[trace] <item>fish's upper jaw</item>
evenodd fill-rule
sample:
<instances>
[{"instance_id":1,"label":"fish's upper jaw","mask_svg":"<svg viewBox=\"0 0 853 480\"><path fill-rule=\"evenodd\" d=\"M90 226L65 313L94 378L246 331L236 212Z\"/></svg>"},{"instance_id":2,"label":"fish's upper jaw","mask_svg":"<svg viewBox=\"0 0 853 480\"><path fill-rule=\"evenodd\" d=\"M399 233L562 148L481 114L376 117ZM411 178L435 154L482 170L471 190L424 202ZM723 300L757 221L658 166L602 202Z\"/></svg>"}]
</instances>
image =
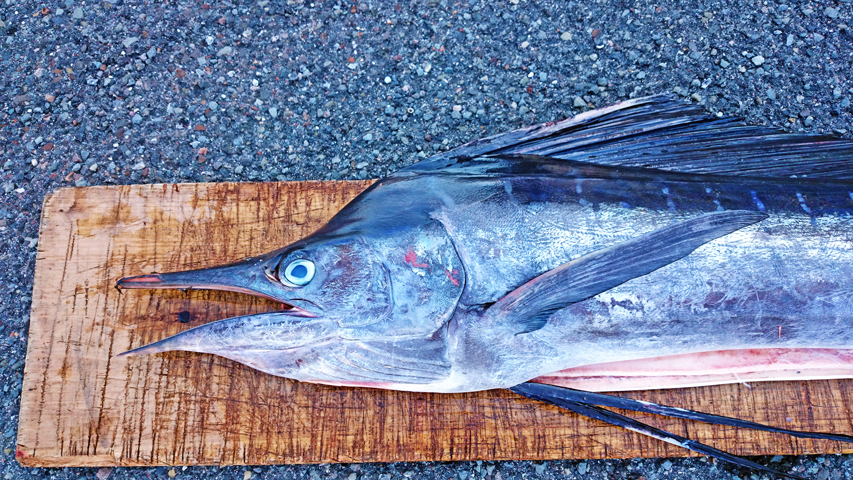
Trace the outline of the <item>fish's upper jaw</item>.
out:
<instances>
[{"instance_id":1,"label":"fish's upper jaw","mask_svg":"<svg viewBox=\"0 0 853 480\"><path fill-rule=\"evenodd\" d=\"M303 309L301 305L291 303L290 298L292 294L291 289L279 282L273 281L264 273L272 260L270 254L258 257L254 257L230 264L205 268L158 274L156 273L126 277L118 280L115 285L118 290L131 289L148 289L213 290L237 292L266 298L308 311L316 317L316 308Z\"/></svg>"},{"instance_id":2,"label":"fish's upper jaw","mask_svg":"<svg viewBox=\"0 0 853 480\"><path fill-rule=\"evenodd\" d=\"M169 289L192 290L208 290L227 291L265 298L272 300L281 304L280 312L294 317L315 318L322 317L324 313L322 308L312 302L302 299L294 299L268 294L262 291L235 285L226 285L218 283L182 282L169 277L174 274L149 274L122 278L116 282L115 288L119 290L128 289Z\"/></svg>"}]
</instances>

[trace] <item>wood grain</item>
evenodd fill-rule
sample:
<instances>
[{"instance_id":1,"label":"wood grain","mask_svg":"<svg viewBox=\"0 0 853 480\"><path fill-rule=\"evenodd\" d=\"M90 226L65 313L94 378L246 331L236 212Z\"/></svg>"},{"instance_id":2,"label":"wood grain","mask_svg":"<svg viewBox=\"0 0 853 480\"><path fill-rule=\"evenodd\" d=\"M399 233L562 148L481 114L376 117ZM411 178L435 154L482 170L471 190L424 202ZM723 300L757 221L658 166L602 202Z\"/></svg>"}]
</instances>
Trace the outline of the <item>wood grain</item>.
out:
<instances>
[{"instance_id":1,"label":"wood grain","mask_svg":"<svg viewBox=\"0 0 853 480\"><path fill-rule=\"evenodd\" d=\"M462 394L424 394L311 385L269 376L216 356L190 353L173 353L133 358L115 357L117 353L210 321L275 308L271 302L237 294L210 292L125 291L122 295L112 285L123 276L210 266L275 249L312 232L371 182L295 182L256 184L199 184L93 187L60 190L47 197L43 207L16 458L26 466L103 466L107 465L250 464L495 459L540 459L685 456L679 448L538 404L503 391ZM796 428L852 434L850 380L753 384L627 393L631 397ZM805 440L642 415L634 417L741 455L852 452L848 446L834 442ZM190 323L179 323L177 314L190 311Z\"/></svg>"}]
</instances>

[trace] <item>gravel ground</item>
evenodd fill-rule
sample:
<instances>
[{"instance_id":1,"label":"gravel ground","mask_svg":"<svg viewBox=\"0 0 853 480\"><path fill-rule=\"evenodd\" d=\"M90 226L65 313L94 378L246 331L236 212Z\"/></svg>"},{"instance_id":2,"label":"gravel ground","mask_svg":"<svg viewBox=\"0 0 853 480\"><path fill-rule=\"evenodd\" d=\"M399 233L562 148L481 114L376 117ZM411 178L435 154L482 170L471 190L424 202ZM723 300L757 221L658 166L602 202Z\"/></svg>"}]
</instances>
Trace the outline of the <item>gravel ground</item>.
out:
<instances>
[{"instance_id":1,"label":"gravel ground","mask_svg":"<svg viewBox=\"0 0 853 480\"><path fill-rule=\"evenodd\" d=\"M13 459L40 209L45 194L63 186L167 182L359 179L381 176L462 142L537 122L562 118L635 96L671 91L710 110L793 131L833 133L850 138L853 127L853 33L853 5L850 0L785 4L739 0L631 1L498 0L392 2L384 0L273 1L183 0L61 0L45 2L0 0L0 131L2 271L0 275L0 412L0 467L7 478L249 478L368 478L433 477L461 479L564 478L684 479L689 478L769 478L702 459L390 464L201 468L23 469ZM772 464L817 479L853 478L853 457L772 457Z\"/></svg>"}]
</instances>

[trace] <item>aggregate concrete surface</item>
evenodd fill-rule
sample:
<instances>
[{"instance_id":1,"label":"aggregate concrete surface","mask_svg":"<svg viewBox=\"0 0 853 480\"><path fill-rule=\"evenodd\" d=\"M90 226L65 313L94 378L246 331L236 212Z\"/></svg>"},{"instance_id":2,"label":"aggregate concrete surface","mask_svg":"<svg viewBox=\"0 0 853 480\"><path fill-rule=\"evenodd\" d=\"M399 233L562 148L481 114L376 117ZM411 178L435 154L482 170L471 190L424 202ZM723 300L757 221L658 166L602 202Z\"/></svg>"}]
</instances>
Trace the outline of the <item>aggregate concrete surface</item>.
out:
<instances>
[{"instance_id":1,"label":"aggregate concrete surface","mask_svg":"<svg viewBox=\"0 0 853 480\"><path fill-rule=\"evenodd\" d=\"M0 233L2 240L0 283L0 410L0 467L5 479L22 478L284 478L337 479L452 478L456 480L530 478L722 479L771 477L699 458L534 462L479 462L295 466L24 469L13 459L41 203L47 193L64 186L170 182L376 178L461 143L537 122L558 119L636 96L670 91L715 113L745 117L751 123L851 137L853 85L853 4L850 0L782 3L753 0L702 1L424 0L314 0L147 0L5 0L0 11ZM820 480L853 478L853 459L843 455L760 458L777 468Z\"/></svg>"}]
</instances>

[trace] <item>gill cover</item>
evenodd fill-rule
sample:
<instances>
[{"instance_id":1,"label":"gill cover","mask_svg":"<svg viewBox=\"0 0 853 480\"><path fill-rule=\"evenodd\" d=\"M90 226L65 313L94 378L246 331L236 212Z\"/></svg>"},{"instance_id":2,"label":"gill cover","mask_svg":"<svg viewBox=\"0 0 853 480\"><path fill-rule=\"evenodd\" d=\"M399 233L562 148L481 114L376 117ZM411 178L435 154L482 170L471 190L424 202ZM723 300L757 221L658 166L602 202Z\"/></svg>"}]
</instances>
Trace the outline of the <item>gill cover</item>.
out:
<instances>
[{"instance_id":1,"label":"gill cover","mask_svg":"<svg viewBox=\"0 0 853 480\"><path fill-rule=\"evenodd\" d=\"M375 254L380 260L387 274L392 305L390 323L386 324L394 336L407 336L431 334L445 324L452 316L465 285L465 271L454 246L443 225L439 221L431 220L420 225L382 236L376 235L369 240ZM340 325L344 327L366 327L363 317L354 316L341 320Z\"/></svg>"}]
</instances>

